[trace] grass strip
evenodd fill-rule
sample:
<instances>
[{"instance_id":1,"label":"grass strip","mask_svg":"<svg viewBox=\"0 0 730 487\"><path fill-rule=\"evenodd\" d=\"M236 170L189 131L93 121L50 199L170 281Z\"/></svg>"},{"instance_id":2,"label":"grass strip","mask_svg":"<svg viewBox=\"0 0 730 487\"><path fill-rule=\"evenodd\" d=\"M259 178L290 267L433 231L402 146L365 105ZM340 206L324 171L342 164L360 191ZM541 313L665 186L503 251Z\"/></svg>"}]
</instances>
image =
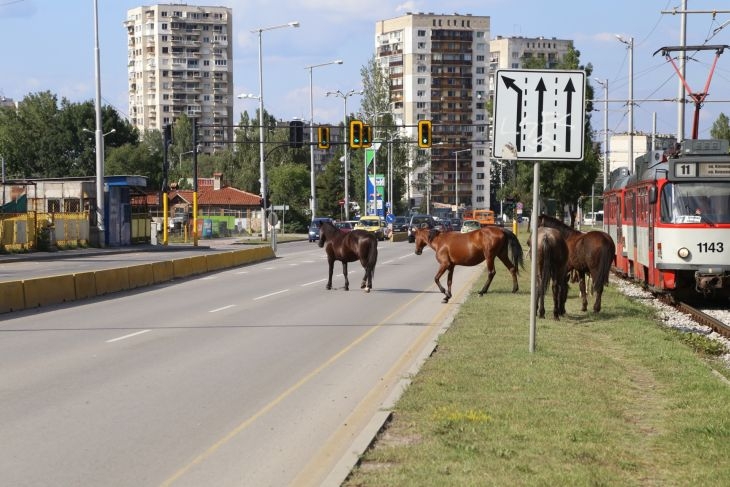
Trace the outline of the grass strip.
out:
<instances>
[{"instance_id":1,"label":"grass strip","mask_svg":"<svg viewBox=\"0 0 730 487\"><path fill-rule=\"evenodd\" d=\"M576 286L571 286L566 315L561 321L538 320L536 353L529 353L529 270L521 273L519 294L512 294L509 273L499 271L488 294L478 298L475 288L448 331L441 338L436 352L425 364L394 409L392 418L343 485L348 486L547 486L564 485L651 486L728 485L730 462L725 461L730 440L730 387L712 372L712 359L701 356L675 333L658 326L652 309L642 303L628 299L610 286L604 293L601 314L581 312Z\"/></svg>"}]
</instances>

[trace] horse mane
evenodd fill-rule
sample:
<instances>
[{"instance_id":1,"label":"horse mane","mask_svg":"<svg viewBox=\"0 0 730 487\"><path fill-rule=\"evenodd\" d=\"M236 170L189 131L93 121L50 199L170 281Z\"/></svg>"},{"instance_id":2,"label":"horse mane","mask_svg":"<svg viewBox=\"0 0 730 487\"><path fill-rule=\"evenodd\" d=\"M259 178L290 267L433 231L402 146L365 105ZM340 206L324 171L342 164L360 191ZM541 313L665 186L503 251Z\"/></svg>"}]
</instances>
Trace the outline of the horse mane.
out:
<instances>
[{"instance_id":1,"label":"horse mane","mask_svg":"<svg viewBox=\"0 0 730 487\"><path fill-rule=\"evenodd\" d=\"M428 238L428 242L431 243L435 237L436 237L441 233L440 230L439 230L435 228L431 228L429 231Z\"/></svg>"},{"instance_id":2,"label":"horse mane","mask_svg":"<svg viewBox=\"0 0 730 487\"><path fill-rule=\"evenodd\" d=\"M542 226L547 227L554 228L564 233L570 234L575 233L581 233L581 232L564 223L564 222L557 218L544 214L540 214L538 218L538 226Z\"/></svg>"}]
</instances>

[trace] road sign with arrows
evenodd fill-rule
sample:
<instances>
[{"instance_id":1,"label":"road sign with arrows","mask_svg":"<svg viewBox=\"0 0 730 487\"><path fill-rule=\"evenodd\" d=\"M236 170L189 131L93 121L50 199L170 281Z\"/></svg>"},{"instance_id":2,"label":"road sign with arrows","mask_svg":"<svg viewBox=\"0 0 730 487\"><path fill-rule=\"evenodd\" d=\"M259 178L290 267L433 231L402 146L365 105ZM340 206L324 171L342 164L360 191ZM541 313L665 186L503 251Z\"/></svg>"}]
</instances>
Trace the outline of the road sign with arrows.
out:
<instances>
[{"instance_id":1,"label":"road sign with arrows","mask_svg":"<svg viewBox=\"0 0 730 487\"><path fill-rule=\"evenodd\" d=\"M584 158L585 84L585 72L576 70L497 70L495 81L494 121L492 154L497 159L553 160L576 161Z\"/></svg>"}]
</instances>

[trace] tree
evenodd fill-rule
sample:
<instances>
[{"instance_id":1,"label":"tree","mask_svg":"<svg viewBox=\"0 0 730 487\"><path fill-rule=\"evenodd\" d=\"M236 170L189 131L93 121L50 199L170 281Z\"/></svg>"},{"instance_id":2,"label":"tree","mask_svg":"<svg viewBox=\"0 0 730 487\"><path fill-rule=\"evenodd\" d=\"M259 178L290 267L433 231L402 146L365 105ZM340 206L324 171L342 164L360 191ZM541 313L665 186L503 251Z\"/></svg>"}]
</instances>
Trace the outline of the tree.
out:
<instances>
[{"instance_id":1,"label":"tree","mask_svg":"<svg viewBox=\"0 0 730 487\"><path fill-rule=\"evenodd\" d=\"M47 91L28 95L18 104L17 110L9 107L0 110L0 150L7 162L7 173L9 177L44 178L75 176L92 176L96 173L95 152L95 111L93 102L71 103L65 99L59 103L55 95ZM111 132L104 139L106 149L129 143L134 145L138 140L138 133L129 123L121 119L113 107L105 106L102 110L102 126L104 133Z\"/></svg>"},{"instance_id":2,"label":"tree","mask_svg":"<svg viewBox=\"0 0 730 487\"><path fill-rule=\"evenodd\" d=\"M730 140L730 122L727 116L723 113L721 113L713 124L710 133L712 138L717 139L721 139Z\"/></svg>"}]
</instances>

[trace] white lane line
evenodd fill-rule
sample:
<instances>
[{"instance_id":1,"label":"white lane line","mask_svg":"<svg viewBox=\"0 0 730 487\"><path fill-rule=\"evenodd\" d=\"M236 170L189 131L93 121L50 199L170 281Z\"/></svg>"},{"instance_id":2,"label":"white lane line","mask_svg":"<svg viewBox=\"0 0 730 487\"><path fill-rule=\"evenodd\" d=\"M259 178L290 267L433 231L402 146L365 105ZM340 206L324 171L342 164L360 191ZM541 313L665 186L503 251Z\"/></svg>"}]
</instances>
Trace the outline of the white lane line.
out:
<instances>
[{"instance_id":1,"label":"white lane line","mask_svg":"<svg viewBox=\"0 0 730 487\"><path fill-rule=\"evenodd\" d=\"M302 287L307 286L314 284L319 283L326 281L324 278L319 280L313 281L299 285Z\"/></svg>"},{"instance_id":2,"label":"white lane line","mask_svg":"<svg viewBox=\"0 0 730 487\"><path fill-rule=\"evenodd\" d=\"M257 300L262 299L269 297L289 291L289 289L285 289L283 290L282 290L271 293L254 298L253 299L253 300Z\"/></svg>"},{"instance_id":3,"label":"white lane line","mask_svg":"<svg viewBox=\"0 0 730 487\"><path fill-rule=\"evenodd\" d=\"M214 309L209 311L209 313L213 313L228 309L233 307L236 305L228 305L220 308Z\"/></svg>"},{"instance_id":4,"label":"white lane line","mask_svg":"<svg viewBox=\"0 0 730 487\"><path fill-rule=\"evenodd\" d=\"M237 272L235 273L239 275L242 274L246 274L249 272L247 271L239 271L241 272Z\"/></svg>"},{"instance_id":5,"label":"white lane line","mask_svg":"<svg viewBox=\"0 0 730 487\"><path fill-rule=\"evenodd\" d=\"M106 343L111 343L129 338L146 333L152 331L149 329L145 329L147 330L142 330L137 332L126 335L112 339L106 341Z\"/></svg>"}]
</instances>

